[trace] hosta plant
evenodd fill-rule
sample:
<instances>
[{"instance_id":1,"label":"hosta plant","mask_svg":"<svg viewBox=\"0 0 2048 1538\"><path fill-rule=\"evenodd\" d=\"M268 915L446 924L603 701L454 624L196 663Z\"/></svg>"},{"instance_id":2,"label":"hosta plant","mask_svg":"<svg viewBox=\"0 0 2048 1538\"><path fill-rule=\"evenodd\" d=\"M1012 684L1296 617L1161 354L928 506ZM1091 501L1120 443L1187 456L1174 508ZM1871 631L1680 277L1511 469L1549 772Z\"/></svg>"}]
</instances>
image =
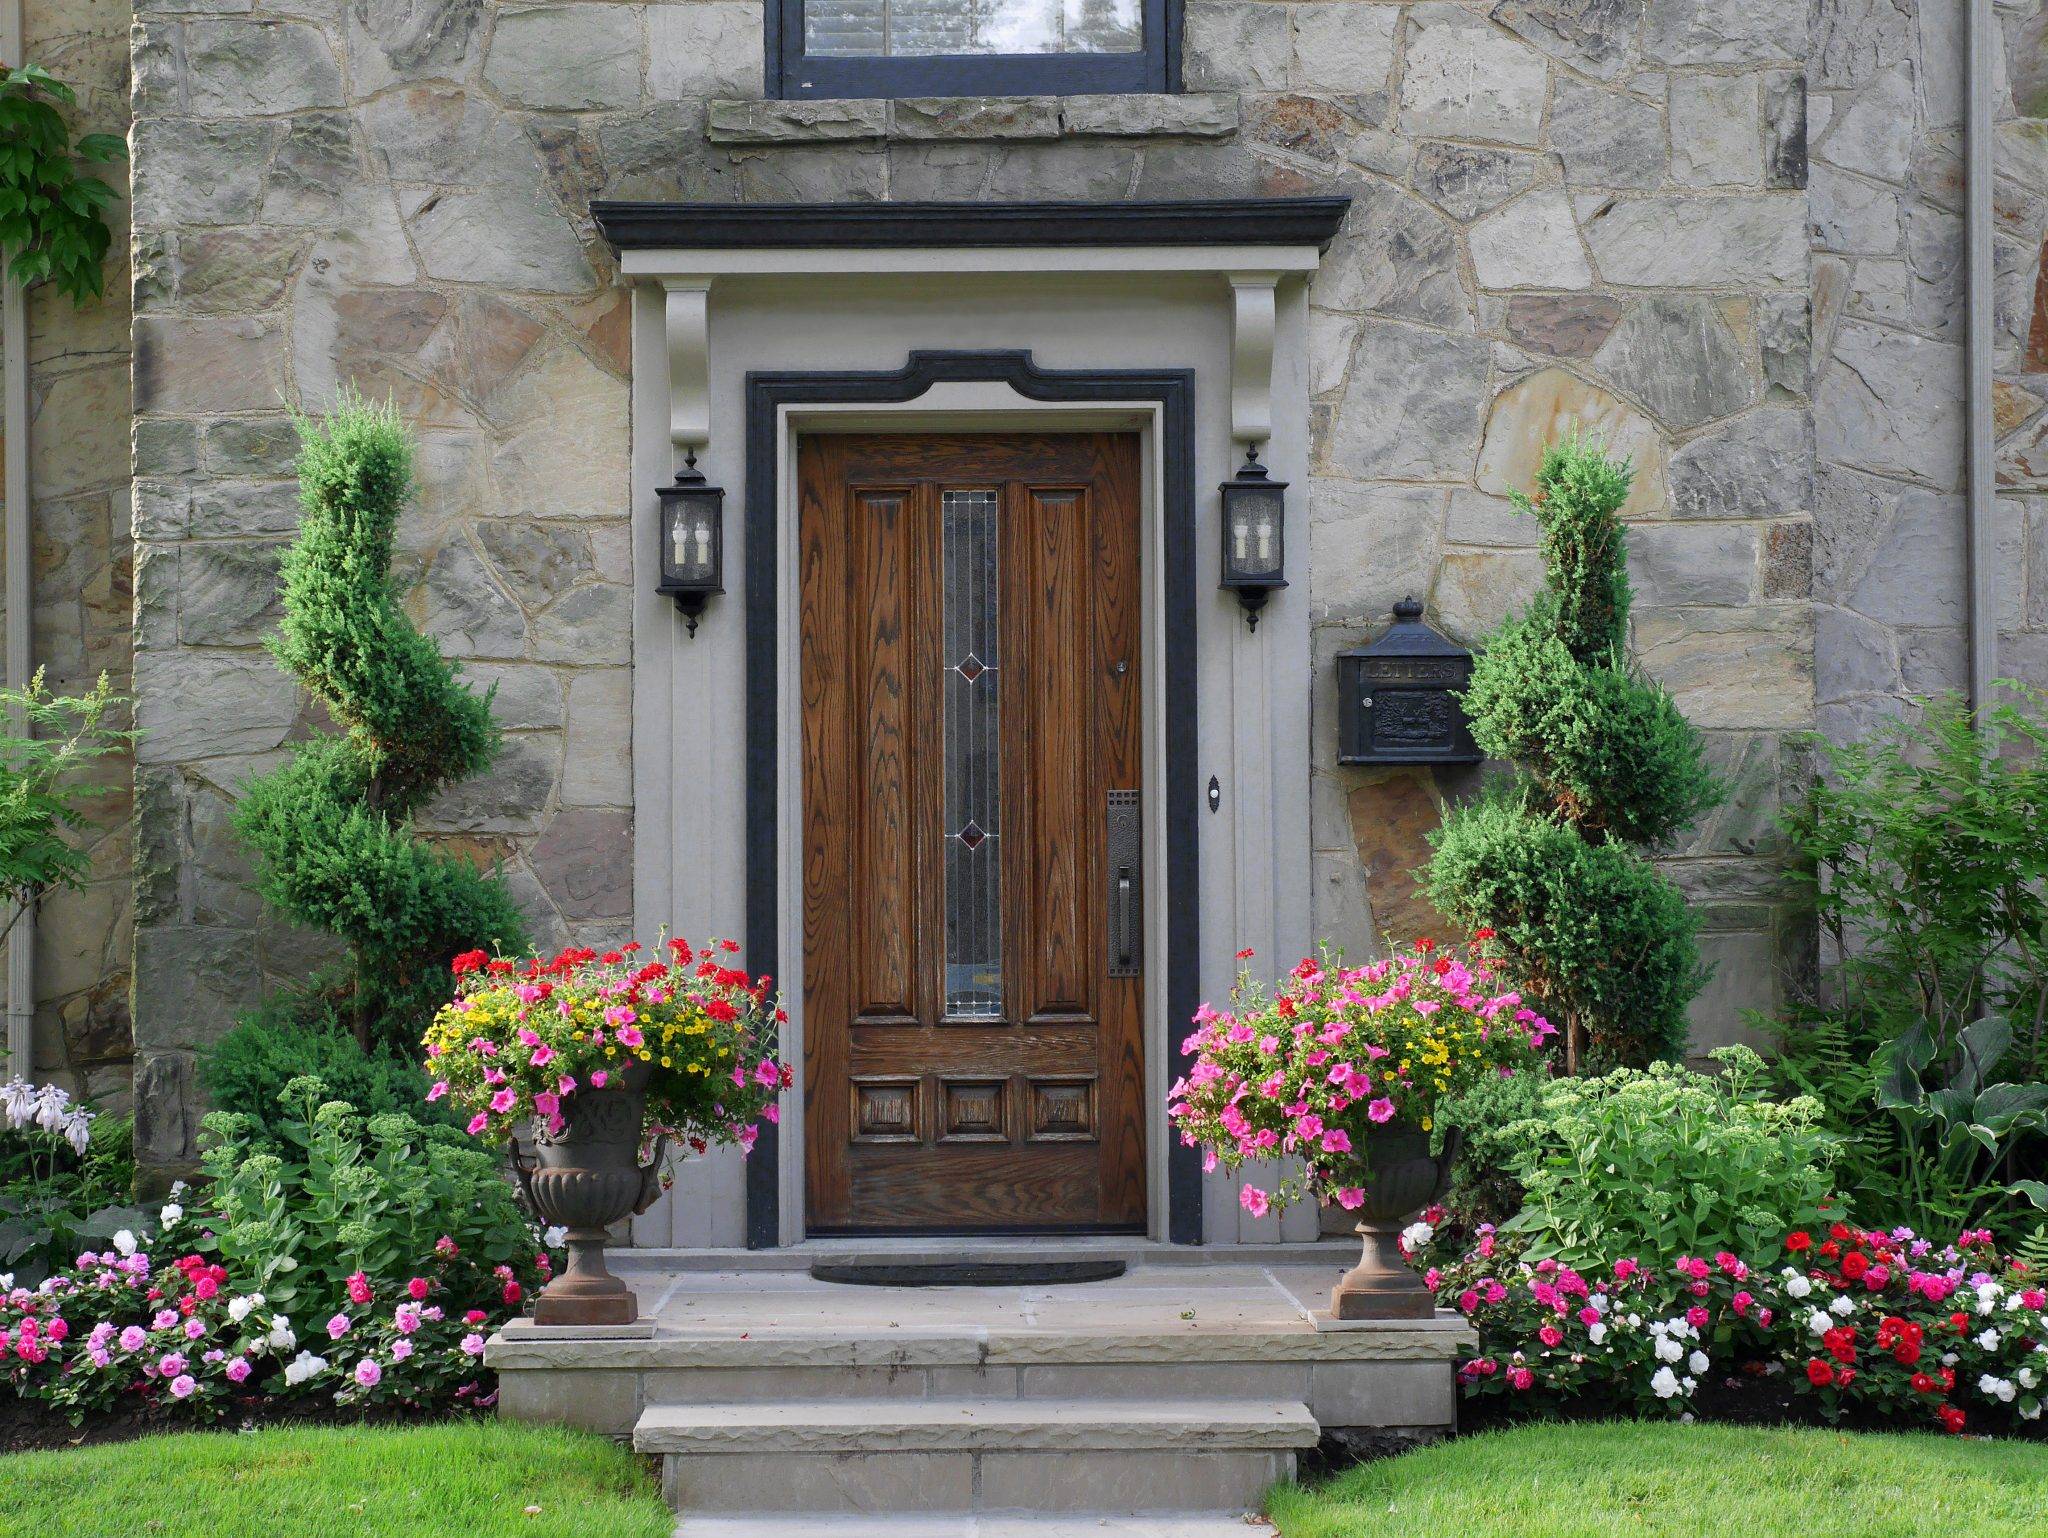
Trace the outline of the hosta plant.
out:
<instances>
[{"instance_id":1,"label":"hosta plant","mask_svg":"<svg viewBox=\"0 0 2048 1538\"><path fill-rule=\"evenodd\" d=\"M1461 951L1441 950L1426 940L1396 957L1359 968L1344 968L1327 954L1302 960L1270 993L1243 970L1225 1012L1203 1005L1184 1048L1196 1061L1170 1092L1169 1114L1185 1144L1206 1148L1208 1168L1295 1155L1299 1168L1270 1191L1246 1184L1240 1198L1254 1216L1309 1196L1359 1208L1372 1175L1367 1144L1372 1130L1392 1125L1435 1131L1440 1107L1461 1091L1490 1076L1543 1070L1539 1047L1553 1028L1501 984L1484 933Z\"/></svg>"},{"instance_id":2,"label":"hosta plant","mask_svg":"<svg viewBox=\"0 0 2048 1538\"><path fill-rule=\"evenodd\" d=\"M550 960L511 961L474 952L455 958L456 997L439 1011L426 1036L431 1101L447 1097L465 1113L470 1135L502 1141L523 1122L554 1133L564 1128L578 1093L622 1085L645 1088L648 1130L679 1136L699 1151L716 1142L752 1147L761 1120L777 1120L777 1098L794 1076L774 1055L782 1014L769 980L726 964L738 945L716 940L697 952L683 939L671 939L651 958L636 943L605 952L569 947Z\"/></svg>"}]
</instances>

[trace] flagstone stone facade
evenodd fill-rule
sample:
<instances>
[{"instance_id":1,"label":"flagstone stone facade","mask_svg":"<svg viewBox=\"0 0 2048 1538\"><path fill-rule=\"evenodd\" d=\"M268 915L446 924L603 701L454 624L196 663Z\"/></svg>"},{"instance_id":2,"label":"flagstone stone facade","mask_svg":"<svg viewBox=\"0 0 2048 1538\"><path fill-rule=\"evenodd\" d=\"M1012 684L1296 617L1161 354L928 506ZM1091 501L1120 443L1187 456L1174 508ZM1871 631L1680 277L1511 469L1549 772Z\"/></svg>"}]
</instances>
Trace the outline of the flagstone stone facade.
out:
<instances>
[{"instance_id":1,"label":"flagstone stone facade","mask_svg":"<svg viewBox=\"0 0 2048 1538\"><path fill-rule=\"evenodd\" d=\"M1410 591L1449 635L1476 642L1537 582L1533 526L1508 504L1547 439L1581 425L1635 456L1635 642L1643 664L1706 731L1732 796L1670 859L1705 913L1717 978L1695 1013L1700 1046L1734 1038L1805 960L1780 890L1771 819L1810 727L1851 735L1911 694L1963 681L1962 0L1300 0L1187 0L1182 95L997 100L763 101L762 9L752 0L145 0L122 53L111 8L60 0L99 122L132 59L132 360L119 297L79 318L38 301L38 653L67 681L132 663L139 726L132 843L110 822L102 881L45 920L46 1063L99 1085L124 1051L131 920L135 1089L145 1159L168 1169L193 1155L196 1057L245 1002L316 961L319 948L260 910L226 818L238 785L316 724L261 645L275 617L274 560L295 522L287 405L318 409L345 383L394 398L421 430L423 494L401 537L414 617L497 696L508 745L497 768L436 806L428 828L504 869L543 942L615 936L631 922L631 818L628 292L587 214L590 200L1149 199L1337 191L1355 203L1312 288L1312 464L1297 585L1279 601L1310 605L1316 678L1311 791L1315 928L1355 953L1434 925L1411 880L1442 802L1472 776L1336 768L1328 657L1376 632ZM2038 0L1999 6L1998 344L2003 672L2048 679L2048 297L2037 287L2048 220L2048 25ZM119 467L132 362L132 484Z\"/></svg>"}]
</instances>

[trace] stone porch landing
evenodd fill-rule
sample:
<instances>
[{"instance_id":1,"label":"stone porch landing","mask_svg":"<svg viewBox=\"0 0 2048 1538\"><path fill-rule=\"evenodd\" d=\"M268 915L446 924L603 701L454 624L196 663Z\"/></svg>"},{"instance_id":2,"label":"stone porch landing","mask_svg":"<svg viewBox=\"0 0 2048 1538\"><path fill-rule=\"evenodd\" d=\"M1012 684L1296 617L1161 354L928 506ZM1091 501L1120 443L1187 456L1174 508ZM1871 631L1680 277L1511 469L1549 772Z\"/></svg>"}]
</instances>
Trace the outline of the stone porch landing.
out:
<instances>
[{"instance_id":1,"label":"stone porch landing","mask_svg":"<svg viewBox=\"0 0 2048 1538\"><path fill-rule=\"evenodd\" d=\"M517 1322L490 1340L485 1360L500 1373L502 1415L572 1424L623 1438L663 1461L664 1489L687 1534L741 1534L750 1518L762 1532L849 1532L852 1518L881 1518L901 1531L998 1532L1034 1516L1019 1531L1100 1531L1096 1517L1179 1513L1178 1522L1255 1510L1267 1484L1293 1475L1298 1454L1326 1435L1427 1438L1450 1428L1455 1418L1454 1358L1472 1339L1461 1319L1353 1324L1328 1319L1327 1290L1357 1253L1352 1245L1196 1250L1125 1241L818 1241L775 1252L633 1252L617 1257L652 1329L640 1338L572 1336ZM813 1281L806 1268L817 1259L926 1254L956 1259L1124 1257L1131 1269L1113 1281L1065 1286L990 1288L863 1288Z\"/></svg>"}]
</instances>

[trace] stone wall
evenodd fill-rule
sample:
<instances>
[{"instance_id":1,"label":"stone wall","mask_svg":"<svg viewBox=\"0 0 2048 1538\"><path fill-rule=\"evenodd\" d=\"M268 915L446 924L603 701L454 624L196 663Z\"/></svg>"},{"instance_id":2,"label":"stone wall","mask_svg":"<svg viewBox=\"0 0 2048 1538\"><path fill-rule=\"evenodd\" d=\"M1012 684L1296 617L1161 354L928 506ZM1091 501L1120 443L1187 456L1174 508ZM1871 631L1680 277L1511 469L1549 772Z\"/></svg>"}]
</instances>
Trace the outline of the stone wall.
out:
<instances>
[{"instance_id":1,"label":"stone wall","mask_svg":"<svg viewBox=\"0 0 2048 1538\"><path fill-rule=\"evenodd\" d=\"M43 285L29 293L29 467L33 564L31 658L54 693L84 693L103 671L119 694L130 687L131 541L129 536L127 214L125 204L110 211L114 232L103 298L78 308ZM123 755L95 763L90 774L105 793L87 804L83 838L92 856L82 891L54 893L42 906L34 958L37 1001L33 1072L118 1109L129 1095L129 837L131 762ZM128 6L125 0L34 0L25 17L24 52L78 92L73 130L124 133L128 123ZM119 191L126 192L126 168L116 163L97 172Z\"/></svg>"},{"instance_id":2,"label":"stone wall","mask_svg":"<svg viewBox=\"0 0 2048 1538\"><path fill-rule=\"evenodd\" d=\"M1962 687L1968 679L1964 421L1965 313L1963 153L1965 26L1961 0L1817 0L1810 45L1817 447L1816 656L1819 720L1833 737L1854 736L1909 696ZM2042 247L2048 232L2048 17L2037 0L1997 6L2001 32L1992 88L1995 119L1995 421L1999 437L1997 549L2002 675L2048 681L2048 463L2048 290L2042 283Z\"/></svg>"},{"instance_id":3,"label":"stone wall","mask_svg":"<svg viewBox=\"0 0 2048 1538\"><path fill-rule=\"evenodd\" d=\"M146 1158L173 1165L192 1153L194 1059L244 1000L307 967L312 950L257 909L225 818L237 785L315 723L259 646L273 619L271 565L294 520L283 404L322 405L345 380L395 398L422 427L424 492L402 535L417 617L498 694L511 739L503 766L436 809L435 830L504 865L545 937L614 931L630 896L625 292L586 215L589 199L1111 199L1346 191L1356 205L1313 290L1314 453L1306 579L1280 601L1312 604L1317 670L1313 799L1317 927L1358 954L1434 923L1412 894L1424 834L1464 780L1335 769L1329 655L1372 634L1409 591L1452 636L1475 642L1536 583L1533 528L1506 504L1546 439L1580 424L1634 455L1635 640L1644 663L1706 730L1734 797L1671 861L1707 914L1718 979L1695 1017L1700 1045L1728 1038L1800 955L1777 890L1769 819L1788 771L1787 735L1814 724L1817 580L1821 697L1846 725L1954 661L1960 442L1953 158L1960 0L1928 19L1875 0L1738 0L1188 0L1184 97L765 104L761 99L761 8L751 1L147 0L135 30L135 666L148 736L137 773L136 1020ZM2048 327L2032 289L2041 244L2038 136L2007 126L2002 340L2010 547L2037 584L2013 602L2014 671L2048 622L2048 504L2026 495L2040 480ZM2037 0L2005 13L2017 53L2041 57ZM2040 111L2039 64L2011 71L2017 109Z\"/></svg>"}]
</instances>

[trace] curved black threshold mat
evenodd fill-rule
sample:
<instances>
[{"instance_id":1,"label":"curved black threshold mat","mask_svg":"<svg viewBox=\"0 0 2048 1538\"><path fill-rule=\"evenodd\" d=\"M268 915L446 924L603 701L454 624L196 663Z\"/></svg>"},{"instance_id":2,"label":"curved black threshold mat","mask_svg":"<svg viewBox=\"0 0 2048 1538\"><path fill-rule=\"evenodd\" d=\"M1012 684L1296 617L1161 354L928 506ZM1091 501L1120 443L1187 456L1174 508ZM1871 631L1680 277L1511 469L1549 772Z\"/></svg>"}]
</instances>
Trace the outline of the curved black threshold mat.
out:
<instances>
[{"instance_id":1,"label":"curved black threshold mat","mask_svg":"<svg viewBox=\"0 0 2048 1538\"><path fill-rule=\"evenodd\" d=\"M1126 1273L1125 1260L1088 1260L1044 1263L1022 1262L817 1262L810 1267L810 1275L816 1280L847 1285L893 1287L1034 1286L1079 1284L1113 1279Z\"/></svg>"}]
</instances>

